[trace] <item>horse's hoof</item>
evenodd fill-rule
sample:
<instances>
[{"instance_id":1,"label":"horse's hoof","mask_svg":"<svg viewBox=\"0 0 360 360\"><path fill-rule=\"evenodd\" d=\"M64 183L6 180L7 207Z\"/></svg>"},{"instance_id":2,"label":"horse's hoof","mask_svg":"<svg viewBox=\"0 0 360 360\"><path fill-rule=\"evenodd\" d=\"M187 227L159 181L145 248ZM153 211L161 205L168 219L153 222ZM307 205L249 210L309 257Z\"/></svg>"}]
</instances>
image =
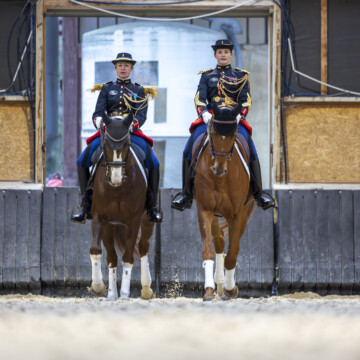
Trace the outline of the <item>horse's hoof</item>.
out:
<instances>
[{"instance_id":1,"label":"horse's hoof","mask_svg":"<svg viewBox=\"0 0 360 360\"><path fill-rule=\"evenodd\" d=\"M236 299L239 293L239 290L237 286L235 284L235 287L231 290L226 290L228 289L224 288L224 293L222 297L222 300L229 300Z\"/></svg>"},{"instance_id":2,"label":"horse's hoof","mask_svg":"<svg viewBox=\"0 0 360 360\"><path fill-rule=\"evenodd\" d=\"M211 301L215 299L214 289L210 287L207 287L205 290L205 295L203 297L203 301Z\"/></svg>"},{"instance_id":3,"label":"horse's hoof","mask_svg":"<svg viewBox=\"0 0 360 360\"><path fill-rule=\"evenodd\" d=\"M152 299L153 297L153 292L149 285L145 285L142 287L141 294L141 299L146 300Z\"/></svg>"},{"instance_id":4,"label":"horse's hoof","mask_svg":"<svg viewBox=\"0 0 360 360\"><path fill-rule=\"evenodd\" d=\"M215 284L217 285L217 292L220 297L223 296L223 285L224 284L220 283Z\"/></svg>"},{"instance_id":5,"label":"horse's hoof","mask_svg":"<svg viewBox=\"0 0 360 360\"><path fill-rule=\"evenodd\" d=\"M98 296L103 296L105 293L106 289L105 285L103 281L100 281L102 282L96 283L92 282L91 287L91 291L93 295Z\"/></svg>"}]
</instances>

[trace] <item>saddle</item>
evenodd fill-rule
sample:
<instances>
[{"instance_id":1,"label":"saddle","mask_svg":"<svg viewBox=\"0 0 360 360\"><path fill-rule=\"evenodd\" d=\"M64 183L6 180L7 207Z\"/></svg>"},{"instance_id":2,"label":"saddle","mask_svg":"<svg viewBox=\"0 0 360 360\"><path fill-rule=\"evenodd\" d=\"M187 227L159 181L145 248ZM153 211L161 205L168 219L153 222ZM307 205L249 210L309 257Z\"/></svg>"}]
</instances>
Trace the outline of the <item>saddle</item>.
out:
<instances>
[{"instance_id":1,"label":"saddle","mask_svg":"<svg viewBox=\"0 0 360 360\"><path fill-rule=\"evenodd\" d=\"M243 135L239 133L237 135L236 142L243 157L245 161L248 166L250 165L250 149L247 141Z\"/></svg>"}]
</instances>

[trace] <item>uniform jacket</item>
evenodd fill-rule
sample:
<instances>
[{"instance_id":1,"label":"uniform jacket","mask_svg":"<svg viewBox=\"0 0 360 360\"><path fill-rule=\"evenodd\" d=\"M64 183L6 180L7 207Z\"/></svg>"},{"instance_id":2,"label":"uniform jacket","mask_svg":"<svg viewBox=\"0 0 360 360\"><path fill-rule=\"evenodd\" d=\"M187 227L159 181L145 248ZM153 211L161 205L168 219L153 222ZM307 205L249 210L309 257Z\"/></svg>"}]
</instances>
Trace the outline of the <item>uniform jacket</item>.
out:
<instances>
[{"instance_id":1,"label":"uniform jacket","mask_svg":"<svg viewBox=\"0 0 360 360\"><path fill-rule=\"evenodd\" d=\"M210 69L200 72L202 75L200 80L195 98L195 102L196 110L199 116L204 112L212 109L212 103L215 102L219 104L225 102L226 97L238 105L239 101L242 105L242 114L245 116L251 106L250 87L248 76L248 72L237 68L233 68L229 65L223 66L217 65L215 69Z\"/></svg>"},{"instance_id":2,"label":"uniform jacket","mask_svg":"<svg viewBox=\"0 0 360 360\"><path fill-rule=\"evenodd\" d=\"M103 85L97 101L95 111L93 114L93 119L101 115L104 108L106 109L108 114L110 115L115 112L116 115L124 116L130 112L126 105L126 100L131 106L135 117L134 121L138 120L141 127L146 120L147 112L147 106L148 106L143 86L136 83L131 82L131 79L123 80L117 79L115 82L111 81L104 84Z\"/></svg>"}]
</instances>

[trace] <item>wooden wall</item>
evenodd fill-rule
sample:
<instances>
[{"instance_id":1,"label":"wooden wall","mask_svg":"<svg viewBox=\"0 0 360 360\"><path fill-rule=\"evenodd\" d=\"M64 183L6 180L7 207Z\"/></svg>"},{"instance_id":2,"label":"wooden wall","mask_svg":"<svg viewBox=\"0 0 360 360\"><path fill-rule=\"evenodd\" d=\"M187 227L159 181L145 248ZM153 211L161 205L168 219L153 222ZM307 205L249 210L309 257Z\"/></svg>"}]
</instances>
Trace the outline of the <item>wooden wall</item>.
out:
<instances>
[{"instance_id":1,"label":"wooden wall","mask_svg":"<svg viewBox=\"0 0 360 360\"><path fill-rule=\"evenodd\" d=\"M34 131L31 118L29 102L21 96L0 97L0 122L1 134L0 151L1 155L0 160L0 181L29 181L33 182L34 178Z\"/></svg>"},{"instance_id":2,"label":"wooden wall","mask_svg":"<svg viewBox=\"0 0 360 360\"><path fill-rule=\"evenodd\" d=\"M287 160L288 182L293 183L360 183L360 101L356 98L317 98L309 99L297 98L295 99L286 99L284 103L284 121L286 142Z\"/></svg>"}]
</instances>

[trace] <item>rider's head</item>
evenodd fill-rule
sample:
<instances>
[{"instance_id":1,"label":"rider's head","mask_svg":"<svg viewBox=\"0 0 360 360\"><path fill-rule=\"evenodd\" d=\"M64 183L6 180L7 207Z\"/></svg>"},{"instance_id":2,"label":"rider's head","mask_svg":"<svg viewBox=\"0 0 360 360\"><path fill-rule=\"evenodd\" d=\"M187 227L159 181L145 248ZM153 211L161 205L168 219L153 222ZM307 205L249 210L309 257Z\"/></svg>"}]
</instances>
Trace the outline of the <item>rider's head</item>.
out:
<instances>
[{"instance_id":1,"label":"rider's head","mask_svg":"<svg viewBox=\"0 0 360 360\"><path fill-rule=\"evenodd\" d=\"M212 47L214 51L214 57L216 58L217 62L218 65L223 66L230 64L230 61L233 55L232 52L234 45L230 43L230 41L226 39L222 39L224 40L217 40L214 46L213 44Z\"/></svg>"},{"instance_id":2,"label":"rider's head","mask_svg":"<svg viewBox=\"0 0 360 360\"><path fill-rule=\"evenodd\" d=\"M128 53L119 53L116 59L111 62L115 65L115 70L117 74L118 78L124 80L129 78L131 73L133 69L133 67L136 62L136 61L132 59L132 55Z\"/></svg>"}]
</instances>

